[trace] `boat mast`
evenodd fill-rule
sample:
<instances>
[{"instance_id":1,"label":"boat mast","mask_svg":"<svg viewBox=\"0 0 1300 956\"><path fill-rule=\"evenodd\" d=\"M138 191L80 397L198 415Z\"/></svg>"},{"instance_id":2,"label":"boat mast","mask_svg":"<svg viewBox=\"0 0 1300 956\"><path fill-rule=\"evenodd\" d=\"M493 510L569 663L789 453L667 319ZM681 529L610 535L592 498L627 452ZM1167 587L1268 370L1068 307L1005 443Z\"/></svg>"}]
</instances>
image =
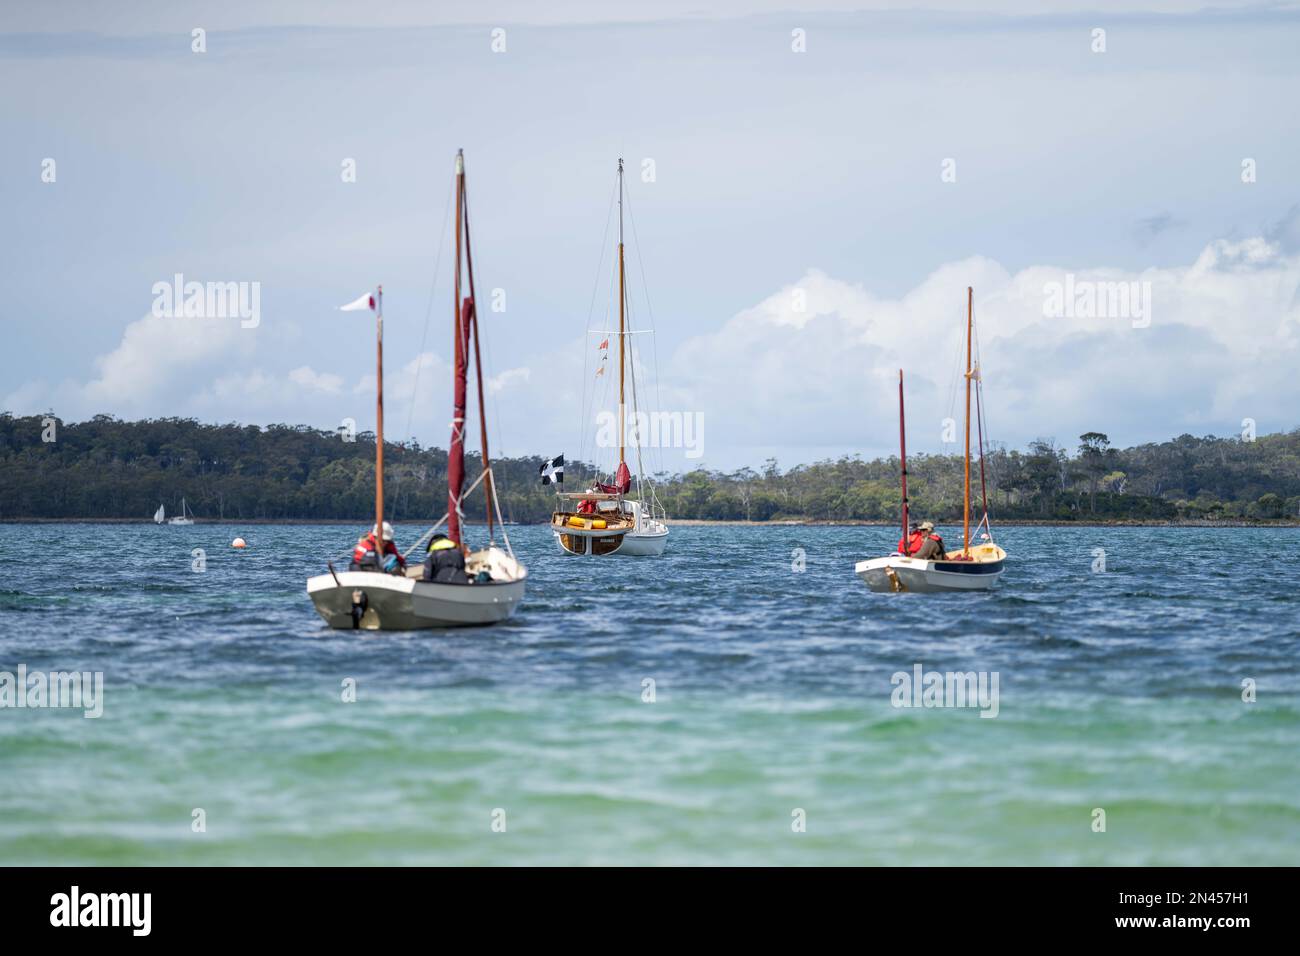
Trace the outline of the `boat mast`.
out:
<instances>
[{"instance_id":1,"label":"boat mast","mask_svg":"<svg viewBox=\"0 0 1300 956\"><path fill-rule=\"evenodd\" d=\"M470 303L465 338L467 347L471 330L473 335L474 356L481 438L481 454L482 468L485 475L490 469L490 463L479 339L479 331L472 259L472 250L468 214L467 188L462 164L460 174L460 185L464 214L464 239ZM494 541L493 482L489 477L483 484L485 498L486 518L490 545Z\"/></svg>"},{"instance_id":2,"label":"boat mast","mask_svg":"<svg viewBox=\"0 0 1300 956\"><path fill-rule=\"evenodd\" d=\"M384 501L383 496L383 449L384 443L383 420L383 370L382 347L383 324L382 311L382 284L377 289L377 410L376 467L375 504L375 551L382 567L383 544L382 539Z\"/></svg>"},{"instance_id":3,"label":"boat mast","mask_svg":"<svg viewBox=\"0 0 1300 956\"><path fill-rule=\"evenodd\" d=\"M967 360L965 377L966 382L964 488L963 507L963 556L969 557L970 533L969 525L970 513L970 483L971 479L970 462L970 425L972 362L973 288L968 286Z\"/></svg>"},{"instance_id":4,"label":"boat mast","mask_svg":"<svg viewBox=\"0 0 1300 956\"><path fill-rule=\"evenodd\" d=\"M455 204L455 264L453 318L454 344L453 415L448 464L448 535L458 546L462 545L460 518L460 500L464 475L464 443L466 358L464 345L463 318L467 311L461 300L463 193L463 151L458 151L456 159Z\"/></svg>"},{"instance_id":5,"label":"boat mast","mask_svg":"<svg viewBox=\"0 0 1300 956\"><path fill-rule=\"evenodd\" d=\"M988 512L985 461L985 453L983 439L982 380L978 366L975 371L976 380L975 393L977 430L983 516L981 520L985 523L987 531Z\"/></svg>"},{"instance_id":6,"label":"boat mast","mask_svg":"<svg viewBox=\"0 0 1300 956\"><path fill-rule=\"evenodd\" d=\"M618 248L619 270L619 448L619 463L621 467L625 462L625 414L624 381L625 347L625 276L624 253L623 218L623 160L620 156L618 163L619 209L619 244Z\"/></svg>"},{"instance_id":7,"label":"boat mast","mask_svg":"<svg viewBox=\"0 0 1300 956\"><path fill-rule=\"evenodd\" d=\"M909 504L907 490L907 475L906 462L903 372L900 368L899 375L900 444L900 454L902 497L902 533L903 547L902 552L906 557L909 553L910 544L909 533Z\"/></svg>"}]
</instances>

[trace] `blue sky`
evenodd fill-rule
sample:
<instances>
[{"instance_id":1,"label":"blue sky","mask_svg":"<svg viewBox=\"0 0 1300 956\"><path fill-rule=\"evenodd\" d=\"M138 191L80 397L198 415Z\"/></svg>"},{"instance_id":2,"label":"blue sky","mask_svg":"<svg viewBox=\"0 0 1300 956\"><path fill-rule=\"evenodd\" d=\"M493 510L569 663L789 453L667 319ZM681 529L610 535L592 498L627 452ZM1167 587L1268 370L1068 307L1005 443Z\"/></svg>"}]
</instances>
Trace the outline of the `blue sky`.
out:
<instances>
[{"instance_id":1,"label":"blue sky","mask_svg":"<svg viewBox=\"0 0 1300 956\"><path fill-rule=\"evenodd\" d=\"M647 404L703 416L703 459L655 451L654 466L791 464L842 453L890 453L896 439L892 386L899 366L908 369L910 446L941 452L967 284L975 285L991 431L1014 446L1044 436L1072 446L1091 428L1124 445L1189 432L1235 434L1249 416L1263 433L1298 426L1300 187L1297 183L1300 11L1289 5L1152 3L1140 14L1108 2L1043 14L1041 5L998 0L905 13L862 4L723 3L704 17L688 4L387 4L133 4L128 12L80 2L0 12L0 181L6 213L0 226L6 348L0 354L0 406L20 414L52 408L64 417L193 415L203 420L373 425L372 335L363 318L333 310L380 281L385 285L389 435L445 445L450 298L447 250L435 274L456 148L466 149L479 286L506 290L506 312L484 314L497 449L507 453L592 453L593 340L583 330L605 327L603 290L591 315L616 157L626 156L638 244L629 265L636 322L656 329L641 339ZM151 319L152 285L179 272L193 280L260 282L261 324ZM1153 301L1150 324L1043 316L1043 288L1069 274L1086 281L1148 281ZM192 28L206 29L207 52L191 53ZM492 29L505 29L506 52L492 52ZM342 182L343 160L356 160L356 182ZM805 30L807 52L792 51L793 30ZM42 182L44 159L56 160L56 181ZM943 160L955 159L956 182L941 179ZM1256 181L1242 182L1242 160L1255 161ZM1105 29L1106 52L1092 52L1095 28Z\"/></svg>"}]
</instances>

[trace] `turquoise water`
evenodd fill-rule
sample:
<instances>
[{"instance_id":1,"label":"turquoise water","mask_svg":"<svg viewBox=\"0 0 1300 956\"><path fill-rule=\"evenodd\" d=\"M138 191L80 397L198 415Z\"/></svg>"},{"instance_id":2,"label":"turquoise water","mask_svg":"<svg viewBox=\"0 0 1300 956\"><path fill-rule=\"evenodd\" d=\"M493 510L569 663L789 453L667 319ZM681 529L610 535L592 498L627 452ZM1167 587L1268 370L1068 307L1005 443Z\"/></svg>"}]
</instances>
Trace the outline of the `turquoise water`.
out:
<instances>
[{"instance_id":1,"label":"turquoise water","mask_svg":"<svg viewBox=\"0 0 1300 956\"><path fill-rule=\"evenodd\" d=\"M854 560L890 550L898 534L887 528L675 527L665 558L590 560L561 557L545 528L512 528L515 548L531 571L528 597L517 619L493 629L403 633L330 632L305 596L304 579L345 554L360 529L350 526L0 526L0 671L103 671L104 716L89 720L73 709L0 709L0 862L11 864L533 864L1300 864L1300 530L1006 528L998 537L1012 557L999 589L986 595L873 595L851 575ZM891 706L891 674L925 670L998 672L998 717L971 708L905 709ZM206 571L192 571L192 549L206 549ZM1106 573L1093 573L1094 548L1106 549ZM1242 702L1244 678L1256 681L1257 702ZM1106 832L1092 832L1095 807L1106 811ZM356 680L356 702L342 702L344 680ZM191 829L194 809L205 811L206 833ZM251 543L244 553L228 548L237 533ZM399 544L421 530L398 526Z\"/></svg>"}]
</instances>

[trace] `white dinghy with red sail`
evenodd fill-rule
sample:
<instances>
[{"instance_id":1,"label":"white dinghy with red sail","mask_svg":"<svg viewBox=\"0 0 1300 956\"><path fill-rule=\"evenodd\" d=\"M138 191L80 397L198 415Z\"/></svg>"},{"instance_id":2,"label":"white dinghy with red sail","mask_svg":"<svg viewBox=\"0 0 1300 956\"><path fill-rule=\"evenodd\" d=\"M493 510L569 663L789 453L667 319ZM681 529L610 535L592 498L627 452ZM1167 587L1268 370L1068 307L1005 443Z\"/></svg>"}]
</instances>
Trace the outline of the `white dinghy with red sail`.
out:
<instances>
[{"instance_id":1,"label":"white dinghy with red sail","mask_svg":"<svg viewBox=\"0 0 1300 956\"><path fill-rule=\"evenodd\" d=\"M968 306L966 348L966 398L963 521L963 547L945 553L941 559L925 560L909 555L909 507L907 488L903 372L899 372L900 451L902 502L902 529L901 550L888 556L860 561L855 566L855 573L872 591L897 593L906 592L928 593L985 590L991 587L1003 573L1007 555L1003 549L993 542L989 519L984 469L982 401L977 390L980 474L984 514L976 529L984 541L972 547L970 521L971 485L971 401L972 383L979 380L978 370L972 363L973 315L973 290L968 287Z\"/></svg>"},{"instance_id":2,"label":"white dinghy with red sail","mask_svg":"<svg viewBox=\"0 0 1300 956\"><path fill-rule=\"evenodd\" d=\"M455 198L456 210L455 240L453 417L448 466L448 513L405 552L421 556L400 574L368 570L330 571L308 579L307 590L319 614L331 627L398 630L493 624L510 617L524 597L527 570L514 556L501 517L488 451L483 385L465 183L463 154L456 154ZM422 580L423 545L446 523L448 539L464 548L467 583ZM472 485L465 489L465 436L468 366L472 345L477 385L483 471ZM369 299L369 307L376 312L378 389L377 416L375 529L384 528L383 465L382 288ZM486 501L487 545L476 550L465 548L463 502L481 484ZM462 298L462 271L468 279L469 296ZM504 548L496 546L495 536L499 527ZM365 296L351 307L364 308Z\"/></svg>"}]
</instances>

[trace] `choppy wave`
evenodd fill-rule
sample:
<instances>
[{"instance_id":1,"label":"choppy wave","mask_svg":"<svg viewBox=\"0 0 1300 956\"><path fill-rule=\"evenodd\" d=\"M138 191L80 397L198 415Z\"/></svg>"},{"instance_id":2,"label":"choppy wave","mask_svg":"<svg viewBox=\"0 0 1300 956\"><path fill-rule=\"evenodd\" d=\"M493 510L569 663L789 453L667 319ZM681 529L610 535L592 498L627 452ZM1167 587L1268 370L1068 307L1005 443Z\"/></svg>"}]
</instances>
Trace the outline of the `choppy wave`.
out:
<instances>
[{"instance_id":1,"label":"choppy wave","mask_svg":"<svg viewBox=\"0 0 1300 956\"><path fill-rule=\"evenodd\" d=\"M355 528L198 526L0 527L0 555L13 555L42 535L63 563L56 577L11 560L0 569L0 669L103 670L105 716L92 721L71 710L0 710L0 860L33 863L959 863L1186 864L1299 862L1300 598L1290 572L1300 558L1300 531L1276 529L1009 528L998 538L1012 556L998 591L969 596L871 595L852 576L853 561L892 546L888 528L677 528L663 560L563 558L544 529L518 528L511 537L530 570L529 597L516 620L495 629L440 633L333 633L313 613L303 582L355 539ZM1001 692L996 720L969 709L894 708L891 677L918 664L929 670L998 672ZM1096 547L1105 548L1112 572L1091 572ZM206 810L207 833L191 831L193 809ZM507 833L492 831L493 810L505 810ZM207 551L206 571L191 570L196 547ZM1094 810L1106 810L1107 832L1093 832ZM251 541L247 553L228 549L237 532ZM356 682L356 703L341 700L346 680ZM794 811L805 813L806 832L791 830ZM807 570L795 572L794 548L804 551Z\"/></svg>"}]
</instances>

